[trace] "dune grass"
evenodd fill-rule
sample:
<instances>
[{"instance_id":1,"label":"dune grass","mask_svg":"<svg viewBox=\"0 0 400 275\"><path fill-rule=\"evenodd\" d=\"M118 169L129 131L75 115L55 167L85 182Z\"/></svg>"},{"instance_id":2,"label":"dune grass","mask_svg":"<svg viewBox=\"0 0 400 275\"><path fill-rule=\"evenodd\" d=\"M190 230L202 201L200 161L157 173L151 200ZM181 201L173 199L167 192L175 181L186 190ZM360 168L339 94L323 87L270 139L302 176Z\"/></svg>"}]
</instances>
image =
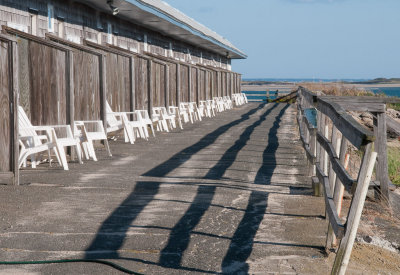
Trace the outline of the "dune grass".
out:
<instances>
[{"instance_id":1,"label":"dune grass","mask_svg":"<svg viewBox=\"0 0 400 275\"><path fill-rule=\"evenodd\" d=\"M389 147L387 148L388 152L388 169L389 177L393 184L400 186L400 148L394 147Z\"/></svg>"}]
</instances>

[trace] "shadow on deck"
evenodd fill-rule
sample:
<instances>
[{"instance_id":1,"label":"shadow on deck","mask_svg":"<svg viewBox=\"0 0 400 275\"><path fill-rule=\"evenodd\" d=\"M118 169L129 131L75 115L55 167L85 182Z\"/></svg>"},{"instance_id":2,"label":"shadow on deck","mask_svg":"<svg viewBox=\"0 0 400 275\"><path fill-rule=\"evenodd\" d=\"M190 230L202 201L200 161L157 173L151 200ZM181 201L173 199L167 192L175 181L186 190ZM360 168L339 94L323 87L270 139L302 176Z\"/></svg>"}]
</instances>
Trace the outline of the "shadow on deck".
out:
<instances>
[{"instance_id":1,"label":"shadow on deck","mask_svg":"<svg viewBox=\"0 0 400 275\"><path fill-rule=\"evenodd\" d=\"M121 259L178 270L205 273L246 273L250 271L248 261L255 244L308 249L323 251L323 247L319 245L283 242L268 239L263 241L257 240L256 235L267 211L271 193L282 194L281 188L288 188L288 194L307 194L310 189L295 184L281 183L273 184L274 174L278 165L277 152L280 146L280 138L278 133L282 123L282 119L290 105L263 103L243 114L240 118L228 123L205 135L197 142L175 154L169 159L146 172L142 176L150 180L137 181L132 192L111 214L103 223L86 251L86 259L101 258ZM183 179L175 184L197 187L196 193L192 197L191 201L175 199L167 199L163 202L184 204L188 208L182 213L171 213L180 217L173 226L134 225L135 221L151 203L161 200L157 197L162 186L172 184L162 179L167 177ZM127 257L120 253L129 231L136 228L143 230L149 229L166 231L169 237L161 246L158 261ZM219 262L208 268L183 263L183 258L187 253L194 236L210 238L215 241L220 239L224 243ZM203 219L208 219L207 212L216 207L222 208L222 211L234 211L239 214L232 220L230 234L221 232L214 228L213 233L198 229ZM213 148L217 148L213 155L218 157L212 162L208 161L206 167L196 167L190 175L179 173L174 176L174 171L184 166L195 158L197 154L204 150L206 156ZM225 190L233 189L235 193L246 191L248 204L244 207L235 207L228 204L218 203L217 193L221 193L221 187ZM321 219L321 215L314 215L283 213L275 213L271 211L267 214L277 218L304 218ZM247 148L259 138L262 145L254 157L242 157ZM245 166L234 174L235 162L241 161L250 163L258 157L258 165ZM238 179L234 177L237 173L253 175L251 181L242 176ZM271 184L280 188L262 190ZM217 141L225 145L213 147ZM197 257L203 257L201 253Z\"/></svg>"}]
</instances>

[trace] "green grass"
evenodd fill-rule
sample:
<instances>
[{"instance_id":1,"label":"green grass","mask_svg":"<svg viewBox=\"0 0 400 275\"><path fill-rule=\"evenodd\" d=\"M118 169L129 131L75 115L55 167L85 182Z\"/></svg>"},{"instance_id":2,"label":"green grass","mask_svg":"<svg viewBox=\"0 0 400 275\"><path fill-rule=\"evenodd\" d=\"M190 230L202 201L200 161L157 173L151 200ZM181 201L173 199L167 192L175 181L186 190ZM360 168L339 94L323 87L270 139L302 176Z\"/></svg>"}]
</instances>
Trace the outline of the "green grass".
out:
<instances>
[{"instance_id":1,"label":"green grass","mask_svg":"<svg viewBox=\"0 0 400 275\"><path fill-rule=\"evenodd\" d=\"M394 109L395 110L400 111L400 104L398 103L391 103L386 105L388 106L386 107Z\"/></svg>"},{"instance_id":2,"label":"green grass","mask_svg":"<svg viewBox=\"0 0 400 275\"><path fill-rule=\"evenodd\" d=\"M389 177L393 184L400 186L400 148L394 148L388 147L388 169Z\"/></svg>"}]
</instances>

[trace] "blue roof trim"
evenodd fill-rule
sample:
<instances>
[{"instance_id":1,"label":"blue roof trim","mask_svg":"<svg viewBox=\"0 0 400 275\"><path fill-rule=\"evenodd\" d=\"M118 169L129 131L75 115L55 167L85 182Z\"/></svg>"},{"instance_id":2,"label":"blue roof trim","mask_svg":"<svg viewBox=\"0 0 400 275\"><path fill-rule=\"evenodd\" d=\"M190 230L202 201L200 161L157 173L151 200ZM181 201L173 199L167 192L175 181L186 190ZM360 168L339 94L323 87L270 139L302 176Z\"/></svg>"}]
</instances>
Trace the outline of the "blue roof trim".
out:
<instances>
[{"instance_id":1,"label":"blue roof trim","mask_svg":"<svg viewBox=\"0 0 400 275\"><path fill-rule=\"evenodd\" d=\"M235 53L243 58L247 58L247 55L244 54L234 49L199 31L193 28L171 16L165 13L161 10L153 6L143 2L139 0L125 0L128 2L138 7L143 10L159 17L188 31L195 35L199 36L223 48Z\"/></svg>"}]
</instances>

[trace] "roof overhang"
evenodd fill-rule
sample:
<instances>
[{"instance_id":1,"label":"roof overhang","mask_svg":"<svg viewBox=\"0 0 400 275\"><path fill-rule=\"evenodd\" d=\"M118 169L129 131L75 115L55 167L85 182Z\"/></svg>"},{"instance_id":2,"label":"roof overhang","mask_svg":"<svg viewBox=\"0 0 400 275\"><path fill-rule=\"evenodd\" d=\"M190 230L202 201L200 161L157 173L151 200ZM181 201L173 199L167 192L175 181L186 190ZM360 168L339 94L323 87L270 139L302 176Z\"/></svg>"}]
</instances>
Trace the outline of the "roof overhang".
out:
<instances>
[{"instance_id":1,"label":"roof overhang","mask_svg":"<svg viewBox=\"0 0 400 275\"><path fill-rule=\"evenodd\" d=\"M201 48L214 52L232 59L243 59L248 56L238 49L226 39L164 2L159 0L114 0L113 6L118 7L119 12L116 16L122 19L126 20L153 30L195 46ZM106 0L77 0L104 12L111 14L111 10Z\"/></svg>"}]
</instances>

